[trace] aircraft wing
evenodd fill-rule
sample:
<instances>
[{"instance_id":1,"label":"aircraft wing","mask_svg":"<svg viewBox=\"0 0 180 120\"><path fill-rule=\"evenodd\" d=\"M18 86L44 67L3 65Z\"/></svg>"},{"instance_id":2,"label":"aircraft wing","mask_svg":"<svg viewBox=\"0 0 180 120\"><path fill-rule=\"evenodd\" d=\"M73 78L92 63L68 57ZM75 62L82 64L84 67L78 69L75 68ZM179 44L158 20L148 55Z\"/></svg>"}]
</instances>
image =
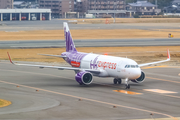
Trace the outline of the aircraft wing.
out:
<instances>
[{"instance_id":1,"label":"aircraft wing","mask_svg":"<svg viewBox=\"0 0 180 120\"><path fill-rule=\"evenodd\" d=\"M14 65L26 66L33 67L45 68L49 68L61 70L68 70L81 71L85 71L97 74L101 73L100 72L100 70L86 69L79 68L67 67L53 66L38 65L32 64L23 64L15 63L12 61L10 56L8 52L8 55L10 62Z\"/></svg>"},{"instance_id":2,"label":"aircraft wing","mask_svg":"<svg viewBox=\"0 0 180 120\"><path fill-rule=\"evenodd\" d=\"M167 51L167 57L169 57L165 60L153 62L149 63L139 64L140 67L146 66L159 63L166 62L170 60L170 56L169 49Z\"/></svg>"},{"instance_id":3,"label":"aircraft wing","mask_svg":"<svg viewBox=\"0 0 180 120\"><path fill-rule=\"evenodd\" d=\"M66 56L56 55L43 54L39 54L37 55L49 56L55 57L66 58Z\"/></svg>"}]
</instances>

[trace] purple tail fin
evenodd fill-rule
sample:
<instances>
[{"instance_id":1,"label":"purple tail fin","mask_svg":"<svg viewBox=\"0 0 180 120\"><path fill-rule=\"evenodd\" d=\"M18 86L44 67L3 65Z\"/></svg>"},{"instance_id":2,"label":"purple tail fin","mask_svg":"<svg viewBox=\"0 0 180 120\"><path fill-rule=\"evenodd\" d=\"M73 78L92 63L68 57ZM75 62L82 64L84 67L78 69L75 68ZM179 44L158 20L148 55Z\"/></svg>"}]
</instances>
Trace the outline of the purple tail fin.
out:
<instances>
[{"instance_id":1,"label":"purple tail fin","mask_svg":"<svg viewBox=\"0 0 180 120\"><path fill-rule=\"evenodd\" d=\"M66 52L77 52L77 50L76 49L72 38L71 35L68 25L65 21L63 24L64 28L64 34L66 42Z\"/></svg>"}]
</instances>

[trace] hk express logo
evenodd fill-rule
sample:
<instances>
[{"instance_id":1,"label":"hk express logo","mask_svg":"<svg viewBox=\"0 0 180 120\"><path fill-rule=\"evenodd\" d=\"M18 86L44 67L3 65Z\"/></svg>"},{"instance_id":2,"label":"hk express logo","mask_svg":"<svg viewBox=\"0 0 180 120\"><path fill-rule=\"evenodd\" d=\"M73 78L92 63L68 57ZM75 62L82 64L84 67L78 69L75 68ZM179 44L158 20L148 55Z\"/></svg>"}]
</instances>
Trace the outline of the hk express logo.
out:
<instances>
[{"instance_id":1,"label":"hk express logo","mask_svg":"<svg viewBox=\"0 0 180 120\"><path fill-rule=\"evenodd\" d=\"M98 67L102 67L103 69L107 68L108 69L116 69L117 63L108 62L100 61L97 62L97 60L99 56L98 56L93 60L91 60L90 65L90 69L97 69Z\"/></svg>"},{"instance_id":2,"label":"hk express logo","mask_svg":"<svg viewBox=\"0 0 180 120\"><path fill-rule=\"evenodd\" d=\"M92 63L92 59L90 63L90 68L93 69L97 69L97 60L99 56L97 56Z\"/></svg>"}]
</instances>

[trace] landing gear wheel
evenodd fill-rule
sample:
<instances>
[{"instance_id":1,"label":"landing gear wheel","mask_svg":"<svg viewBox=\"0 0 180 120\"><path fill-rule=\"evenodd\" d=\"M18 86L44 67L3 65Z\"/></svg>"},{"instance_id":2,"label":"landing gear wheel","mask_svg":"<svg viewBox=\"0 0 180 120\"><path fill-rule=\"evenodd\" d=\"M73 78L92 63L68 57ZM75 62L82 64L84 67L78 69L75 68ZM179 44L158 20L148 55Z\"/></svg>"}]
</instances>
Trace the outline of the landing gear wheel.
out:
<instances>
[{"instance_id":1,"label":"landing gear wheel","mask_svg":"<svg viewBox=\"0 0 180 120\"><path fill-rule=\"evenodd\" d=\"M118 84L121 84L122 82L122 80L120 79L118 79Z\"/></svg>"},{"instance_id":2,"label":"landing gear wheel","mask_svg":"<svg viewBox=\"0 0 180 120\"><path fill-rule=\"evenodd\" d=\"M116 84L118 83L118 80L116 79L115 78L113 82L115 83L113 84Z\"/></svg>"},{"instance_id":3,"label":"landing gear wheel","mask_svg":"<svg viewBox=\"0 0 180 120\"><path fill-rule=\"evenodd\" d=\"M128 85L130 84L126 85L126 89L130 89L130 85Z\"/></svg>"}]
</instances>

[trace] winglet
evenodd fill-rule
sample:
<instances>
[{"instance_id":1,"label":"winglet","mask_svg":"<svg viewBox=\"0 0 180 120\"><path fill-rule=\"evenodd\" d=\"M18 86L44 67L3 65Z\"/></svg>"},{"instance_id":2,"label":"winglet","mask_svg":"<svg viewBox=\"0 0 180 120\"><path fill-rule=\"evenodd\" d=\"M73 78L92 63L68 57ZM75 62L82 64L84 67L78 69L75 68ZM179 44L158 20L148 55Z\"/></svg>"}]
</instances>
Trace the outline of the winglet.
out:
<instances>
[{"instance_id":1,"label":"winglet","mask_svg":"<svg viewBox=\"0 0 180 120\"><path fill-rule=\"evenodd\" d=\"M12 64L14 64L12 61L10 56L8 52L7 52L9 59Z\"/></svg>"},{"instance_id":2,"label":"winglet","mask_svg":"<svg viewBox=\"0 0 180 120\"><path fill-rule=\"evenodd\" d=\"M167 50L167 55L169 61L170 59L170 53L168 48Z\"/></svg>"}]
</instances>

